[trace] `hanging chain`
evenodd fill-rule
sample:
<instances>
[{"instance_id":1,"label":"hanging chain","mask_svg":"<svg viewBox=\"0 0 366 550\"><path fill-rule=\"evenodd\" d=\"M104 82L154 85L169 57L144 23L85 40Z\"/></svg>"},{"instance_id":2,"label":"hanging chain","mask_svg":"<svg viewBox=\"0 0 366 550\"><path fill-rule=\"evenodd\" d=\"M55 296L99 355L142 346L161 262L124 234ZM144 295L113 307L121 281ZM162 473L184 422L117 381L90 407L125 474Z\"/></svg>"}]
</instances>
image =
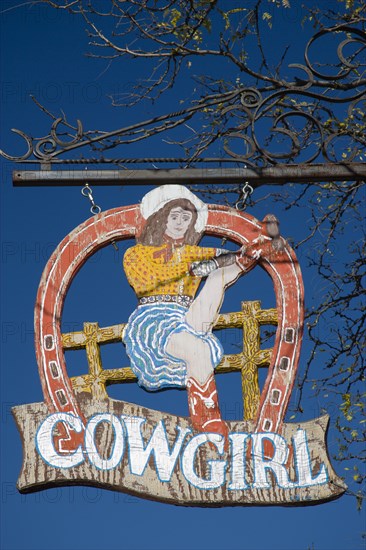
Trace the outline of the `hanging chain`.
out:
<instances>
[{"instance_id":1,"label":"hanging chain","mask_svg":"<svg viewBox=\"0 0 366 550\"><path fill-rule=\"evenodd\" d=\"M87 182L83 188L82 187L81 194L84 196L88 198L91 205L90 212L94 215L98 215L101 211L101 207L95 203L93 196L93 192L88 183ZM116 251L118 251L118 248L116 242L113 239L111 242Z\"/></svg>"},{"instance_id":2,"label":"hanging chain","mask_svg":"<svg viewBox=\"0 0 366 550\"><path fill-rule=\"evenodd\" d=\"M245 210L248 204L247 203L248 197L249 199L255 189L250 185L248 181L246 181L243 186L240 192L240 196L235 204L235 208L238 210L243 211ZM228 237L224 237L221 242L221 246L225 246Z\"/></svg>"},{"instance_id":3,"label":"hanging chain","mask_svg":"<svg viewBox=\"0 0 366 550\"><path fill-rule=\"evenodd\" d=\"M95 215L100 213L101 211L101 207L95 203L93 196L93 193L91 188L90 188L88 183L87 182L83 188L82 187L81 194L89 199L91 205L90 212Z\"/></svg>"},{"instance_id":4,"label":"hanging chain","mask_svg":"<svg viewBox=\"0 0 366 550\"><path fill-rule=\"evenodd\" d=\"M241 191L240 197L239 198L235 205L236 210L240 210L244 211L246 208L247 204L247 200L252 194L254 190L254 188L246 181Z\"/></svg>"}]
</instances>

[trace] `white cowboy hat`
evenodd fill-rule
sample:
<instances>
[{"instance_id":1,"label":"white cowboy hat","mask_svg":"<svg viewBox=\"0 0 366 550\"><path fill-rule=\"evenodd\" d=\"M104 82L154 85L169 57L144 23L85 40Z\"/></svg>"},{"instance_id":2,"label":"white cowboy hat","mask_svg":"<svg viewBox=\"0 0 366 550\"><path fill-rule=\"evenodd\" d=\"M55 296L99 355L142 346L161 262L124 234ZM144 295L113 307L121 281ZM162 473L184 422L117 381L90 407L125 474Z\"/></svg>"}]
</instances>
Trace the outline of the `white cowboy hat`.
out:
<instances>
[{"instance_id":1,"label":"white cowboy hat","mask_svg":"<svg viewBox=\"0 0 366 550\"><path fill-rule=\"evenodd\" d=\"M197 219L195 225L195 231L200 232L205 228L208 215L208 210L207 205L203 202L184 186L178 185L165 185L154 189L146 194L141 201L140 210L143 218L146 220L153 214L169 202L180 198L189 200L195 207L197 211Z\"/></svg>"}]
</instances>

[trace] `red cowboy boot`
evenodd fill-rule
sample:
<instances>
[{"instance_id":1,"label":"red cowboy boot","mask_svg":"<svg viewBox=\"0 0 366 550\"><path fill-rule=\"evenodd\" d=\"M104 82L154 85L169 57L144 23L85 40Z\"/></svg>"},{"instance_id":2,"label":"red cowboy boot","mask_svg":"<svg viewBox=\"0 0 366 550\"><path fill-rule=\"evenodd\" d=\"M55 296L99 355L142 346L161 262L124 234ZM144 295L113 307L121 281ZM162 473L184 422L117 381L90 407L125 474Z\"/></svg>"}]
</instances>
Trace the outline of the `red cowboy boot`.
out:
<instances>
[{"instance_id":1,"label":"red cowboy boot","mask_svg":"<svg viewBox=\"0 0 366 550\"><path fill-rule=\"evenodd\" d=\"M228 428L225 422L222 420L218 403L218 398L214 375L211 375L205 383L201 386L192 376L187 380L188 402L190 415L194 429L201 432L205 432L216 433L224 436L225 440L225 450L228 450Z\"/></svg>"}]
</instances>

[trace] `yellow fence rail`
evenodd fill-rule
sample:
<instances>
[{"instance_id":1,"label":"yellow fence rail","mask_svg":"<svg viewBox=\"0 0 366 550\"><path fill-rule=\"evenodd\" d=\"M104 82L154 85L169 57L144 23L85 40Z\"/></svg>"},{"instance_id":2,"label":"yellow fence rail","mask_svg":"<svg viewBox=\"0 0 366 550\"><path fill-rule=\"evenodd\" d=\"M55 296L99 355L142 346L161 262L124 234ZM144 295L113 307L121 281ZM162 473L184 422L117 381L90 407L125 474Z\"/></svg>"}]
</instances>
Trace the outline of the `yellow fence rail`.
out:
<instances>
[{"instance_id":1,"label":"yellow fence rail","mask_svg":"<svg viewBox=\"0 0 366 550\"><path fill-rule=\"evenodd\" d=\"M241 303L241 311L224 314L220 315L213 330L236 328L242 329L242 351L237 354L226 354L214 372L218 374L232 372L241 372L243 400L244 404L244 419L248 420L254 418L258 409L260 397L260 390L258 376L258 368L269 367L272 349L260 349L261 342L260 331L261 326L269 325L276 326L278 321L277 310L273 309L262 310L260 301L250 301ZM108 397L106 386L118 383L130 383L138 381L130 367L124 367L112 369L103 369L100 350L101 345L116 343L121 343L123 330L126 324L119 324L107 327L99 327L98 323L85 322L83 331L62 334L62 340L64 351L86 349L89 372L83 375L72 377L71 381L73 389L77 394L83 392L91 393L94 399L104 399Z\"/></svg>"}]
</instances>

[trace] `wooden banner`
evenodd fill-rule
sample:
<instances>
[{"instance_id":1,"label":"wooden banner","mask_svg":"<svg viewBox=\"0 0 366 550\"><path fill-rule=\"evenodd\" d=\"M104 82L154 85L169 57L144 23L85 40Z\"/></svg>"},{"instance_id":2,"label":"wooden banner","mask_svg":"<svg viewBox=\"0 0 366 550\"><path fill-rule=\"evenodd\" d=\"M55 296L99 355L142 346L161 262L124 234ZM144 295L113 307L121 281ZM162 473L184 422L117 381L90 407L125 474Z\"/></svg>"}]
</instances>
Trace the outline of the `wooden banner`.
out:
<instances>
[{"instance_id":1,"label":"wooden banner","mask_svg":"<svg viewBox=\"0 0 366 550\"><path fill-rule=\"evenodd\" d=\"M347 488L333 471L327 455L325 437L328 421L327 415L303 424L284 424L282 434L254 432L254 423L249 421L228 422L230 431L230 451L225 451L223 442L217 434L196 434L188 419L140 407L129 403L84 400L79 403L88 421L83 443L70 454L61 453L55 449L52 435L63 421L77 431L82 431L82 421L68 413L50 413L43 402L15 407L14 414L23 440L24 461L18 484L19 489L24 492L43 489L57 485L86 484L177 504L197 506L307 504L336 498ZM272 457L266 457L265 442L269 443Z\"/></svg>"}]
</instances>

